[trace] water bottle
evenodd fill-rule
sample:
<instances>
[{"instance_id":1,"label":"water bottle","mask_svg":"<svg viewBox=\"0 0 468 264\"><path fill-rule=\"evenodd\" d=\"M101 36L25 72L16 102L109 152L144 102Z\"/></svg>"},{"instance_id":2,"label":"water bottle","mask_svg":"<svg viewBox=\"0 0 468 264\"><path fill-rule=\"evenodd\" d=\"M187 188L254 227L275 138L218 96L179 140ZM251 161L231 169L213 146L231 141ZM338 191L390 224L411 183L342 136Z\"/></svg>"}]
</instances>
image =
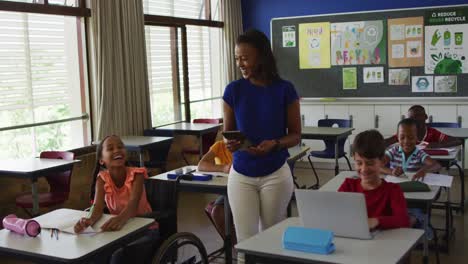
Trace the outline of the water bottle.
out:
<instances>
[{"instance_id":1,"label":"water bottle","mask_svg":"<svg viewBox=\"0 0 468 264\"><path fill-rule=\"evenodd\" d=\"M38 222L32 219L22 219L13 214L10 214L3 219L3 226L7 229L16 233L29 236L31 237L35 237L41 232L41 228Z\"/></svg>"}]
</instances>

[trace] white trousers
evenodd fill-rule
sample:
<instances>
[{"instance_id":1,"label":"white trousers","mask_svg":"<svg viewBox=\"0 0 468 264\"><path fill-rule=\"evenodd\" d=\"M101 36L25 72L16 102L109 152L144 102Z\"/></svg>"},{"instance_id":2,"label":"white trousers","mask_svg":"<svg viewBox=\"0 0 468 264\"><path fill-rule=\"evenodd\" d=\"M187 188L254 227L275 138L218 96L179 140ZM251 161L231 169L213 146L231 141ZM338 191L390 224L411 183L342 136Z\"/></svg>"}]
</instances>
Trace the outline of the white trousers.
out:
<instances>
[{"instance_id":1,"label":"white trousers","mask_svg":"<svg viewBox=\"0 0 468 264\"><path fill-rule=\"evenodd\" d=\"M228 179L228 195L233 217L238 242L242 241L256 234L261 230L266 229L286 218L287 208L289 202L291 198L294 187L291 172L287 162L281 168L269 175L261 177L249 177L236 172L232 167Z\"/></svg>"}]
</instances>

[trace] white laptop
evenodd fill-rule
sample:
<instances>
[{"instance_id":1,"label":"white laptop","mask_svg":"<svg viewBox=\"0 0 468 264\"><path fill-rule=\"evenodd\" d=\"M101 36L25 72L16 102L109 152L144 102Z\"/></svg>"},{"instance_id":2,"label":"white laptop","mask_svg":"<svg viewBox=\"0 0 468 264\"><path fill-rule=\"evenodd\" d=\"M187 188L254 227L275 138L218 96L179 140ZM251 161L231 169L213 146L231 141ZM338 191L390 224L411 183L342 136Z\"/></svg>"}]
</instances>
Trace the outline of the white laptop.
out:
<instances>
[{"instance_id":1,"label":"white laptop","mask_svg":"<svg viewBox=\"0 0 468 264\"><path fill-rule=\"evenodd\" d=\"M295 192L299 215L304 227L329 230L333 231L336 236L361 239L372 239L372 235L369 229L365 198L362 193L338 192L332 192L309 190L301 190L297 189Z\"/></svg>"}]
</instances>

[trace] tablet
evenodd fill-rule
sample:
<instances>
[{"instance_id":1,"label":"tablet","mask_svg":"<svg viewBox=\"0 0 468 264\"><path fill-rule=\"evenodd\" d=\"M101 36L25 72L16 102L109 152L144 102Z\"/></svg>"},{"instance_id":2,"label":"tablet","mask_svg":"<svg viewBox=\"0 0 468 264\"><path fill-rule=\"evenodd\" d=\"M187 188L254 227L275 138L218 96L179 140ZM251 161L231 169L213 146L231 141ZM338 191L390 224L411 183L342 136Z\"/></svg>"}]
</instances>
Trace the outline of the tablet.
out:
<instances>
[{"instance_id":1,"label":"tablet","mask_svg":"<svg viewBox=\"0 0 468 264\"><path fill-rule=\"evenodd\" d=\"M222 133L224 138L228 139L229 140L237 140L241 142L241 146L240 146L239 150L244 150L254 145L245 137L246 136L239 131L225 131L223 132Z\"/></svg>"},{"instance_id":2,"label":"tablet","mask_svg":"<svg viewBox=\"0 0 468 264\"><path fill-rule=\"evenodd\" d=\"M245 138L244 134L243 134L239 131L226 131L222 132L223 137L229 140L236 140L243 141Z\"/></svg>"}]
</instances>

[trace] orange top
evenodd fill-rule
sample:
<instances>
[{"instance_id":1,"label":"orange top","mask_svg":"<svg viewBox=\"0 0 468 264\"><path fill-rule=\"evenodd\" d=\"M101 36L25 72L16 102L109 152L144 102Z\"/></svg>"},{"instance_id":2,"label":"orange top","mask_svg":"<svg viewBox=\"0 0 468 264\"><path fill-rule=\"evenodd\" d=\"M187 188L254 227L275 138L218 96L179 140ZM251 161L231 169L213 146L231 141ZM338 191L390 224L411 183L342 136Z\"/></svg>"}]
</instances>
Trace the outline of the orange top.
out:
<instances>
[{"instance_id":1,"label":"orange top","mask_svg":"<svg viewBox=\"0 0 468 264\"><path fill-rule=\"evenodd\" d=\"M218 165L225 165L232 164L232 158L233 160L232 154L227 148L223 140L219 140L221 141L218 141L210 147L210 151L212 151L215 155L215 164Z\"/></svg>"},{"instance_id":2,"label":"orange top","mask_svg":"<svg viewBox=\"0 0 468 264\"><path fill-rule=\"evenodd\" d=\"M105 201L110 213L115 215L118 214L124 210L130 200L132 187L134 180L135 174L140 175L136 177L141 177L148 178L147 171L145 168L126 167L126 172L127 170L125 182L123 186L119 188L115 185L108 170L101 171L98 175L104 182ZM146 192L143 185L143 189L137 210L137 215L142 215L148 213L152 211L151 207L147 200L146 196Z\"/></svg>"}]
</instances>

